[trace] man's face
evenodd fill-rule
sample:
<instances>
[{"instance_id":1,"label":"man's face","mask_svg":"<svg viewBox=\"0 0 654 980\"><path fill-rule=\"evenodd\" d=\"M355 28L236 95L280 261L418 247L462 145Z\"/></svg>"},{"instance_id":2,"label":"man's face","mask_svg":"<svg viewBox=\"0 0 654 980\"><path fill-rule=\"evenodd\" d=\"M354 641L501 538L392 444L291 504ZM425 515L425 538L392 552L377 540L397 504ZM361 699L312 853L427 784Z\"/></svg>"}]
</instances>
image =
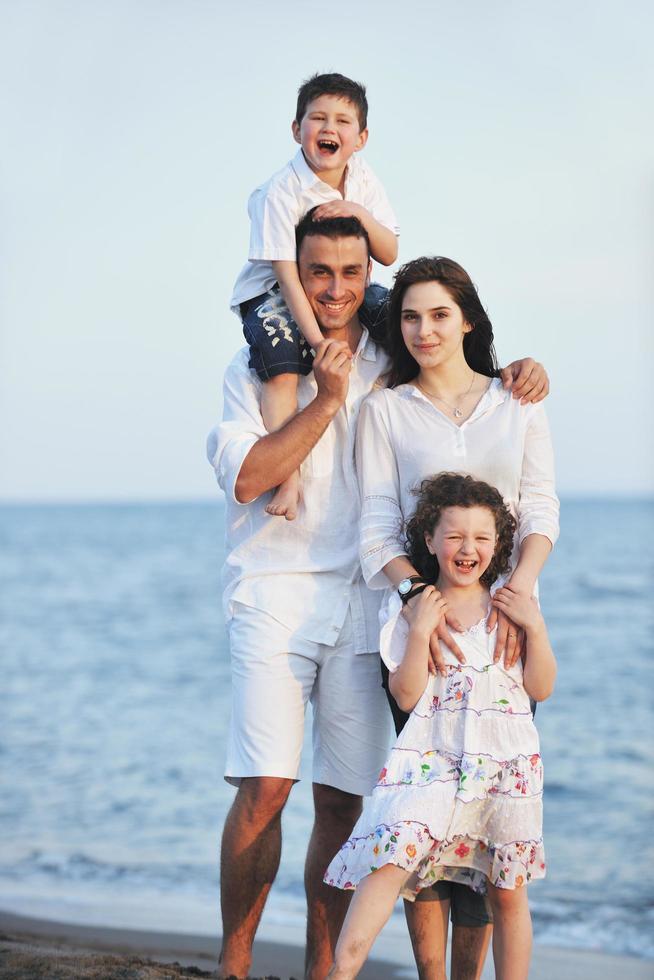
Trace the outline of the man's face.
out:
<instances>
[{"instance_id":1,"label":"man's face","mask_svg":"<svg viewBox=\"0 0 654 980\"><path fill-rule=\"evenodd\" d=\"M365 289L368 284L371 264L364 239L352 236L334 239L319 235L309 235L303 240L298 257L299 277L314 314L326 337L347 327L358 311L363 302Z\"/></svg>"}]
</instances>

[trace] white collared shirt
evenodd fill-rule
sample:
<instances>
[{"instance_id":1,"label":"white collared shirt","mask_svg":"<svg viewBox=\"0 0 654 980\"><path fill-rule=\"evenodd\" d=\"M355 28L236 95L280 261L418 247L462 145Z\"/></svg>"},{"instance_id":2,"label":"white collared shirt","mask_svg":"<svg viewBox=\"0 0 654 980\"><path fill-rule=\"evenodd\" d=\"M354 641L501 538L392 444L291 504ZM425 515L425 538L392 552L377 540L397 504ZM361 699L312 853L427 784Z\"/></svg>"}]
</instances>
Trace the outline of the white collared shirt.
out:
<instances>
[{"instance_id":1,"label":"white collared shirt","mask_svg":"<svg viewBox=\"0 0 654 980\"><path fill-rule=\"evenodd\" d=\"M371 592L362 580L358 552L358 528L360 501L354 461L356 428L360 406L381 374L389 367L386 357L364 330L353 361L346 401L301 466L302 497L297 518L291 522L264 513L273 492L266 493L251 503L239 504L235 497L235 484L243 462L256 441L267 434L260 413L261 382L248 367L248 349L240 350L225 372L223 421L208 435L207 453L226 498L225 532L227 557L223 572L225 619L230 620L234 601L263 610L305 639L334 646L350 608L358 654L378 650L379 632L378 622L379 596ZM313 373L298 380L298 405L302 409L316 396L317 388Z\"/></svg>"},{"instance_id":2,"label":"white collared shirt","mask_svg":"<svg viewBox=\"0 0 654 980\"><path fill-rule=\"evenodd\" d=\"M319 179L307 163L301 149L292 160L265 183L255 189L249 198L248 209L251 225L248 259L235 284L230 303L231 308L237 313L240 304L268 291L277 281L271 265L272 261L296 261L295 229L301 218L314 206L336 200L342 200L340 192ZM368 164L354 155L347 164L345 182L344 199L364 206L375 219L398 235L400 230L383 186Z\"/></svg>"},{"instance_id":3,"label":"white collared shirt","mask_svg":"<svg viewBox=\"0 0 654 980\"><path fill-rule=\"evenodd\" d=\"M459 427L433 404L412 384L374 391L361 408L356 453L362 500L361 533L361 560L364 577L372 589L388 588L389 582L381 570L391 559L406 554L402 525L415 511L417 497L411 492L424 479L443 471L467 473L497 488L518 524L513 561L524 538L533 533L544 535L554 544L558 536L559 503L555 492L553 455L548 424L542 403L523 406L494 378L469 418Z\"/></svg>"}]
</instances>

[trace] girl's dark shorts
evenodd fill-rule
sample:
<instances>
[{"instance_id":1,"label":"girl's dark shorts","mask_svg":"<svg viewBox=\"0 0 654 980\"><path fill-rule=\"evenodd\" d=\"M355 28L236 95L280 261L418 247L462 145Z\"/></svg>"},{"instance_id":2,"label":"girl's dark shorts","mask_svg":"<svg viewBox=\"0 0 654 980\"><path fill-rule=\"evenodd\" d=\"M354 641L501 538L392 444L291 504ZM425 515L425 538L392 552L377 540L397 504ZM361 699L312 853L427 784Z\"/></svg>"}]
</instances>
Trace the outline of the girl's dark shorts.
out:
<instances>
[{"instance_id":1,"label":"girl's dark shorts","mask_svg":"<svg viewBox=\"0 0 654 980\"><path fill-rule=\"evenodd\" d=\"M250 349L249 367L254 370L263 382L282 374L308 375L312 371L313 355L311 349L296 325L277 285L269 291L241 304L241 315L245 339ZM366 290L364 302L359 311L360 323L366 327L374 340L385 342L387 289L379 284L371 284Z\"/></svg>"}]
</instances>

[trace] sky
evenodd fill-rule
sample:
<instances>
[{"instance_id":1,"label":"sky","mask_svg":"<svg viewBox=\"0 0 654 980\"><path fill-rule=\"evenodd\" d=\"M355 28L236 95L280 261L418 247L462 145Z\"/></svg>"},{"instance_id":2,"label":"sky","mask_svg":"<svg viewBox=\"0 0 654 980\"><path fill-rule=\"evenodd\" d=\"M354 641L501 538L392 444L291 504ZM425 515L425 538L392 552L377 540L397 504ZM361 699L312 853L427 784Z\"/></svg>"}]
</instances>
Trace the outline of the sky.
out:
<instances>
[{"instance_id":1,"label":"sky","mask_svg":"<svg viewBox=\"0 0 654 980\"><path fill-rule=\"evenodd\" d=\"M209 500L217 491L204 451L205 435L221 415L221 374L242 341L239 322L227 307L233 282L248 253L247 195L295 153L290 131L298 84L316 71L340 71L366 83L371 110L366 158L386 187L401 227L400 262L427 253L451 256L467 268L493 321L501 363L530 354L545 363L553 382L548 404L561 495L649 495L654 492L652 370L654 128L652 122L654 9L648 0L552 2L374 2L316 4L190 0L0 0L0 501ZM376 278L388 284L392 271L378 268Z\"/></svg>"}]
</instances>

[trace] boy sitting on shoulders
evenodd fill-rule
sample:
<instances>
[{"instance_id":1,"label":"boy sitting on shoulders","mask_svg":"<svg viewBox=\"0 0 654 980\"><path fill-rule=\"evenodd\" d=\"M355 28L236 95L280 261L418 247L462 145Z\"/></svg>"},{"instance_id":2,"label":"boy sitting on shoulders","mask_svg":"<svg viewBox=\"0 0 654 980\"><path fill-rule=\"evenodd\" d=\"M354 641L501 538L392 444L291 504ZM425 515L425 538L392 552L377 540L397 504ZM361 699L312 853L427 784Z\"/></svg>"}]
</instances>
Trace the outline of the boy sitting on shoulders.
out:
<instances>
[{"instance_id":1,"label":"boy sitting on shoulders","mask_svg":"<svg viewBox=\"0 0 654 980\"><path fill-rule=\"evenodd\" d=\"M354 156L368 142L366 88L342 75L335 73L314 75L300 86L292 133L301 148L293 159L250 195L248 205L251 227L248 261L237 279L230 305L242 318L244 336L250 348L250 364L263 382L261 412L268 432L278 430L297 410L297 378L311 373L313 354L324 338L299 280L296 258L295 227L304 214L318 204L315 218L356 216L369 235L372 258L385 265L391 265L397 257L397 223L383 187L367 164ZM278 488L266 509L270 515L295 519L299 496L299 473L295 473ZM374 286L369 288L360 316L363 325L375 328L387 290ZM327 316L331 307L338 313L349 300L346 277L325 304Z\"/></svg>"}]
</instances>

